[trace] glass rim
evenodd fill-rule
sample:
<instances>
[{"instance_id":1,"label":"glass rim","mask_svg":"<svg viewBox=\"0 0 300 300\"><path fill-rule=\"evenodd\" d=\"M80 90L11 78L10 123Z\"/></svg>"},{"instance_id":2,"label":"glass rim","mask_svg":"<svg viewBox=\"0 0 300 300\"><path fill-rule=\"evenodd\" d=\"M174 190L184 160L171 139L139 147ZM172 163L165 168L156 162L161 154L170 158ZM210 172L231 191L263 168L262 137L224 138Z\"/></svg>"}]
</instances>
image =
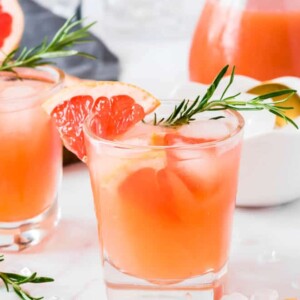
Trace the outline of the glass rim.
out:
<instances>
[{"instance_id":1,"label":"glass rim","mask_svg":"<svg viewBox=\"0 0 300 300\"><path fill-rule=\"evenodd\" d=\"M53 81L49 87L41 91L34 92L31 94L24 96L0 96L0 105L4 105L6 104L10 105L15 104L19 101L22 100L31 99L35 99L43 97L48 94L50 94L63 84L65 79L65 75L64 71L54 66L48 65L46 66L41 66L34 68L25 67L17 68L16 69L21 71L30 69L43 71L49 73L54 72L58 75L58 79ZM0 78L4 73L8 75L8 71L1 71L0 74ZM40 81L38 78L35 80ZM30 106L31 102L27 105ZM28 78L31 79L33 78Z\"/></svg>"},{"instance_id":2,"label":"glass rim","mask_svg":"<svg viewBox=\"0 0 300 300\"><path fill-rule=\"evenodd\" d=\"M124 142L119 141L109 140L99 137L92 132L89 127L88 124L91 119L93 115L88 116L84 122L83 126L83 130L84 134L88 136L92 140L97 143L99 143L108 146L124 149L131 150L129 149L152 150L175 149L187 149L208 148L213 147L230 141L242 132L245 125L245 121L242 115L238 112L231 109L227 109L222 112L224 112L229 115L234 117L237 121L237 125L229 134L224 137L214 140L215 141L203 142L194 144L182 145L184 144L178 145L164 145L160 146L154 145L135 145Z\"/></svg>"}]
</instances>

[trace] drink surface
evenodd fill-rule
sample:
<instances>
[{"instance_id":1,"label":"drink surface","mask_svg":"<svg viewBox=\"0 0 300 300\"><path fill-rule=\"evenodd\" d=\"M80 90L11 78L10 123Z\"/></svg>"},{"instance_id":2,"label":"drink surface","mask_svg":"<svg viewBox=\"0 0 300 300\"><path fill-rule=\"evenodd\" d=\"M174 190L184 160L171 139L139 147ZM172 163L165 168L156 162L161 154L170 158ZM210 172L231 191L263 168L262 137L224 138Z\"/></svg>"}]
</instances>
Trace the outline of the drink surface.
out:
<instances>
[{"instance_id":1,"label":"drink surface","mask_svg":"<svg viewBox=\"0 0 300 300\"><path fill-rule=\"evenodd\" d=\"M123 272L151 281L168 279L181 280L209 272L218 272L226 263L228 256L232 216L234 210L240 147L240 140L237 136L216 144L212 141L226 139L233 132L232 123L222 119L218 120L200 120L177 129L170 129L138 123L117 141L131 146L126 147L101 144L96 145L87 139L88 162L94 196L96 212L98 218L100 239L103 250L104 259ZM211 141L211 145L203 146L204 141ZM163 145L154 148L148 145Z\"/></svg>"},{"instance_id":2,"label":"drink surface","mask_svg":"<svg viewBox=\"0 0 300 300\"><path fill-rule=\"evenodd\" d=\"M36 94L43 91L51 86L51 84L47 82L32 80L20 80L13 79L9 80L0 80L0 98L11 98L16 97L14 98L27 97Z\"/></svg>"},{"instance_id":3,"label":"drink surface","mask_svg":"<svg viewBox=\"0 0 300 300\"><path fill-rule=\"evenodd\" d=\"M228 4L222 4L222 1L214 0L208 0L200 18L194 36L190 53L190 76L191 80L205 83L210 83L219 69L226 64L235 65L237 74L246 75L263 81L282 76L300 76L300 62L297 55L300 51L300 4L296 1L279 0L271 1L257 1L253 0L247 1L245 7L240 7L242 1L233 2Z\"/></svg>"},{"instance_id":4,"label":"drink surface","mask_svg":"<svg viewBox=\"0 0 300 300\"><path fill-rule=\"evenodd\" d=\"M51 87L51 83L37 80L17 79L5 80L0 78L0 138L1 139L0 152L0 222L14 222L34 217L40 214L52 204L57 192L57 186L60 175L58 171L60 167L61 157L61 145L59 137L50 119L39 105L45 100L40 94ZM35 95L36 101L32 101L32 95Z\"/></svg>"}]
</instances>

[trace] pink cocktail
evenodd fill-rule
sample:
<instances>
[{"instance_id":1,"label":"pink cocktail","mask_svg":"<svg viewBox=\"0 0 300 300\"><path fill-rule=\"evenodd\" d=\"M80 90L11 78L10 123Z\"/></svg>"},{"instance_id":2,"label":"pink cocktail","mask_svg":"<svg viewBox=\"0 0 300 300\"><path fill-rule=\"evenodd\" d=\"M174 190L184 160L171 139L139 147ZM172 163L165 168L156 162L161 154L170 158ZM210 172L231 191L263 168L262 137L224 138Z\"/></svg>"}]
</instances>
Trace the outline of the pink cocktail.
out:
<instances>
[{"instance_id":1,"label":"pink cocktail","mask_svg":"<svg viewBox=\"0 0 300 300\"><path fill-rule=\"evenodd\" d=\"M231 111L217 114L224 117L217 120L211 120L212 115L199 115L199 119L187 125L171 128L140 123L113 141L102 139L95 135L88 120L85 126L85 139L87 150L87 163L89 168L99 229L99 236L106 282L112 290L110 299L118 298L114 291L122 288L163 290L171 284L170 289L199 289L214 285L225 274L229 252L231 229L236 194L243 122L239 114ZM171 112L176 102L163 102L160 109Z\"/></svg>"},{"instance_id":2,"label":"pink cocktail","mask_svg":"<svg viewBox=\"0 0 300 300\"><path fill-rule=\"evenodd\" d=\"M36 243L56 224L58 215L57 202L58 187L61 177L61 142L50 118L41 108L41 104L61 87L64 76L62 72L52 68L44 68L37 70L24 68L17 70L17 74L9 72L0 72L0 192L0 250L19 250Z\"/></svg>"}]
</instances>

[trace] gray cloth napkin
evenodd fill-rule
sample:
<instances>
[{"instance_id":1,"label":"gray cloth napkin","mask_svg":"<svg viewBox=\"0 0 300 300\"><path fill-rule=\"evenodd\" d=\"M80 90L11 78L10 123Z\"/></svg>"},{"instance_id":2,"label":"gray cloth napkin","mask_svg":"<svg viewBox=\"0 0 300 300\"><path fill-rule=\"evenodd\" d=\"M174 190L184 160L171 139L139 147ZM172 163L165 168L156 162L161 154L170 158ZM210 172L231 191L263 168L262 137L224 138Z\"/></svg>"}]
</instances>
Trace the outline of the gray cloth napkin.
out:
<instances>
[{"instance_id":1,"label":"gray cloth napkin","mask_svg":"<svg viewBox=\"0 0 300 300\"><path fill-rule=\"evenodd\" d=\"M56 59L57 65L69 74L82 78L101 80L117 80L119 73L119 64L118 60L107 48L103 43L94 36L90 38L94 41L86 44L81 44L74 46L77 49L92 54L97 57L97 60L92 60L82 57L72 57ZM25 32L21 43L21 47L24 46L31 47L35 46L41 42L46 35L51 39L58 29L63 25L66 20L63 18L58 16L31 0L19 0L25 15Z\"/></svg>"}]
</instances>

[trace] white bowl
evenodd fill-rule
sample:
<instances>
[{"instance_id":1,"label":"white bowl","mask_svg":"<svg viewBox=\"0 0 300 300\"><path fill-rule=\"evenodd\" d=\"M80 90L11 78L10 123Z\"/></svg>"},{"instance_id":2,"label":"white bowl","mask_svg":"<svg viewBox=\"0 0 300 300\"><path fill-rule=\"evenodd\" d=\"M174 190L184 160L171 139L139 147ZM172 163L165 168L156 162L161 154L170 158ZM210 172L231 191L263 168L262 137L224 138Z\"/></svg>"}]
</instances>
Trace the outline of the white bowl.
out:
<instances>
[{"instance_id":1,"label":"white bowl","mask_svg":"<svg viewBox=\"0 0 300 300\"><path fill-rule=\"evenodd\" d=\"M237 205L241 206L256 207L268 206L281 204L298 199L300 199L300 131L289 125L282 128L275 128L275 118L273 114L265 111L254 111L254 112L241 113L245 119L245 132L241 163L239 183L237 198ZM206 90L207 85L191 82L187 82L177 86L170 95L170 98L189 99L195 99L198 94L203 95ZM251 78L237 75L233 84L228 93L231 94L246 91L261 83ZM300 88L300 78L290 77L285 77L272 80L274 82L281 83L293 88ZM217 95L219 90L221 90L228 81L228 77L221 82L220 87L216 92ZM244 93L240 97L245 98L254 96ZM300 118L296 118L296 123L300 126Z\"/></svg>"}]
</instances>

